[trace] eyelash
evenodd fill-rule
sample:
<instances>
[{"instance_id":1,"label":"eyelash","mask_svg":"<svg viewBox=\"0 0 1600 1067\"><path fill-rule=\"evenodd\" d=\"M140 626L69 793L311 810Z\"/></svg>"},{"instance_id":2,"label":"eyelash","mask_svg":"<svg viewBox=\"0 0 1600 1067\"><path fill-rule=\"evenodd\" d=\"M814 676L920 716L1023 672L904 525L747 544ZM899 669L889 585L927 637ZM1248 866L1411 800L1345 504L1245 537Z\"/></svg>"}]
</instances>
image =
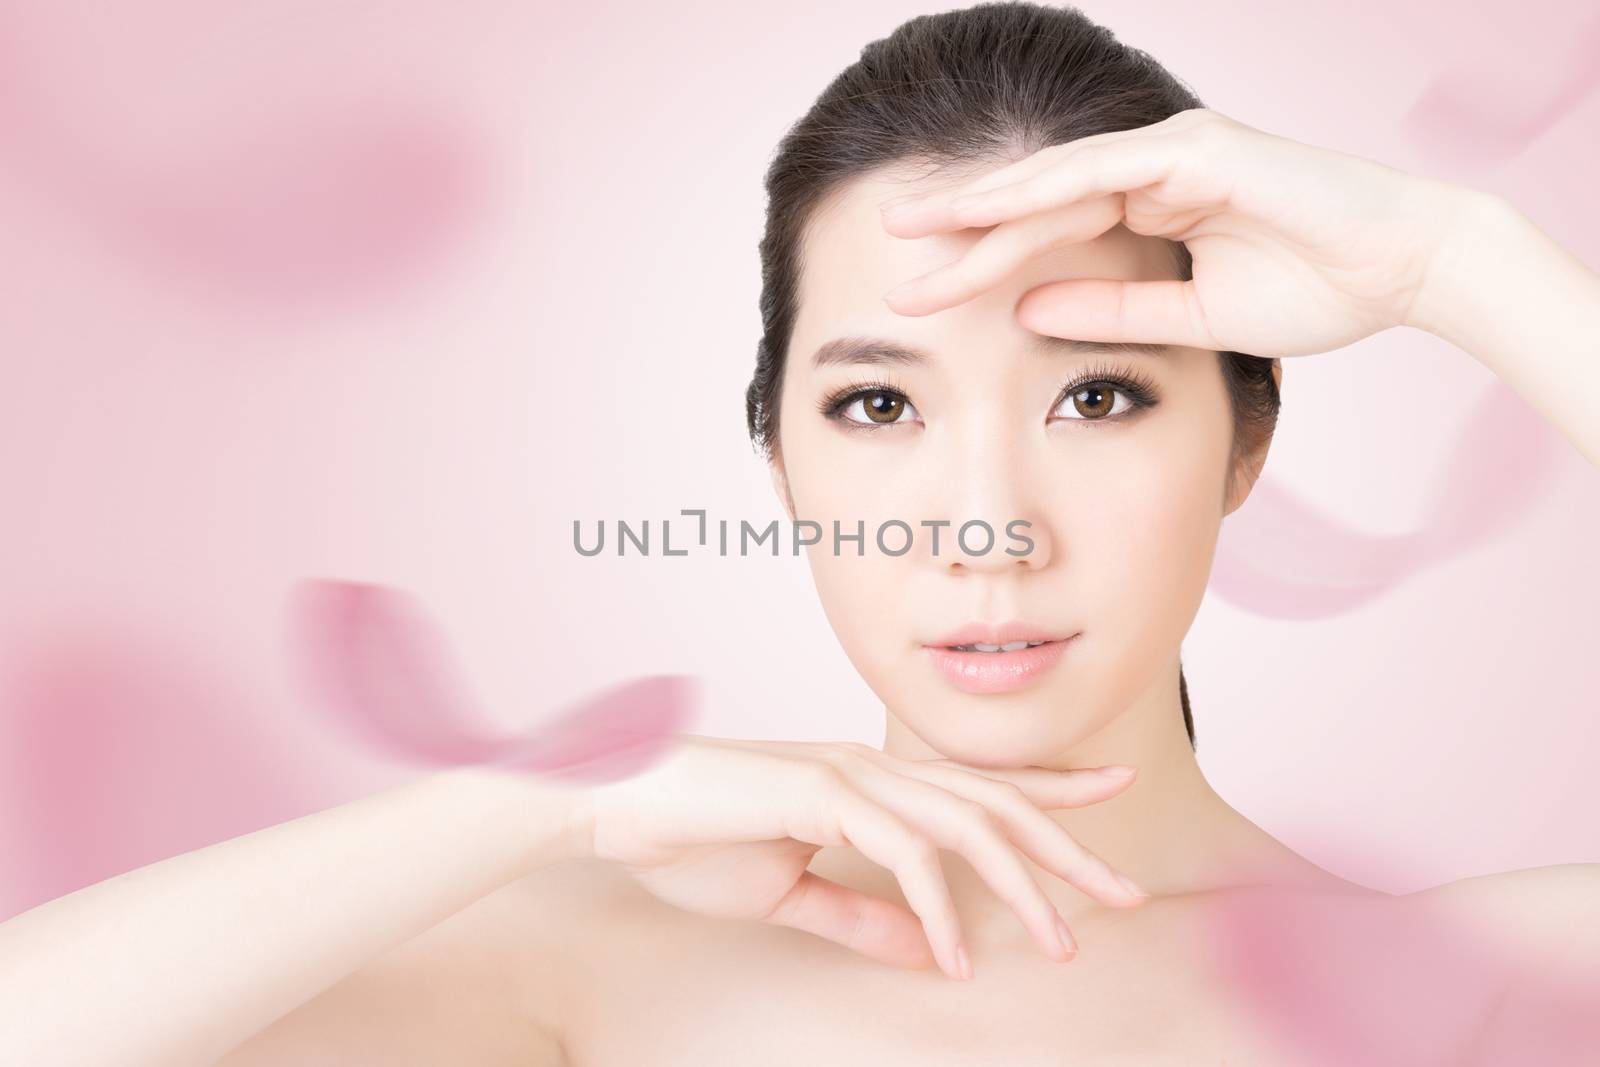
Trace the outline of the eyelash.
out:
<instances>
[{"instance_id":1,"label":"eyelash","mask_svg":"<svg viewBox=\"0 0 1600 1067\"><path fill-rule=\"evenodd\" d=\"M1108 385L1129 398L1132 407L1116 415L1094 419L1080 418L1072 421L1095 423L1122 420L1144 410L1155 407L1159 402L1159 392L1155 383L1148 375L1129 366L1095 363L1086 368L1062 387L1050 410L1054 411L1064 401L1091 385Z\"/></svg>"},{"instance_id":2,"label":"eyelash","mask_svg":"<svg viewBox=\"0 0 1600 1067\"><path fill-rule=\"evenodd\" d=\"M897 423L881 424L868 424L844 417L842 413L854 400L881 394L895 396L909 403L909 399L904 390L891 380L877 379L865 379L852 382L823 398L819 405L819 411L825 417L838 423L846 430L874 432L881 427L893 426Z\"/></svg>"},{"instance_id":3,"label":"eyelash","mask_svg":"<svg viewBox=\"0 0 1600 1067\"><path fill-rule=\"evenodd\" d=\"M1097 363L1088 367L1062 386L1050 408L1053 412L1066 400L1092 385L1108 386L1127 397L1133 406L1117 415L1091 419L1087 418L1061 420L1092 423L1121 421L1135 413L1156 406L1160 400L1155 384L1147 375L1128 367ZM873 432L895 426L900 423L865 423L843 417L843 411L856 400L881 394L894 396L908 403L910 399L899 385L891 380L870 379L855 381L828 395L819 403L819 412L848 430Z\"/></svg>"}]
</instances>

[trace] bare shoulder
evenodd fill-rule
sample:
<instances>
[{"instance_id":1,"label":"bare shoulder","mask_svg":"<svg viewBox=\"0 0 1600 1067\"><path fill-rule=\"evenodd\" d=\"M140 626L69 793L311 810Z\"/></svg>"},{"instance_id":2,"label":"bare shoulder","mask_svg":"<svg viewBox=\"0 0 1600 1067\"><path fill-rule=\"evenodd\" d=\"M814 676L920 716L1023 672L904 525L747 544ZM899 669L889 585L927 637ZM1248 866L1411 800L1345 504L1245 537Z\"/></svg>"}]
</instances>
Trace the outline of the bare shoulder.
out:
<instances>
[{"instance_id":1,"label":"bare shoulder","mask_svg":"<svg viewBox=\"0 0 1600 1067\"><path fill-rule=\"evenodd\" d=\"M1413 895L1495 947L1504 964L1499 998L1480 1025L1474 1043L1475 1063L1537 1063L1550 1067L1595 1063L1594 1050L1600 1046L1600 1019L1593 1007L1600 999L1600 863L1545 866L1466 878Z\"/></svg>"},{"instance_id":2,"label":"bare shoulder","mask_svg":"<svg viewBox=\"0 0 1600 1067\"><path fill-rule=\"evenodd\" d=\"M1581 973L1600 974L1600 863L1550 865L1464 878L1411 895L1505 944L1514 952L1539 961L1543 965L1570 964Z\"/></svg>"}]
</instances>

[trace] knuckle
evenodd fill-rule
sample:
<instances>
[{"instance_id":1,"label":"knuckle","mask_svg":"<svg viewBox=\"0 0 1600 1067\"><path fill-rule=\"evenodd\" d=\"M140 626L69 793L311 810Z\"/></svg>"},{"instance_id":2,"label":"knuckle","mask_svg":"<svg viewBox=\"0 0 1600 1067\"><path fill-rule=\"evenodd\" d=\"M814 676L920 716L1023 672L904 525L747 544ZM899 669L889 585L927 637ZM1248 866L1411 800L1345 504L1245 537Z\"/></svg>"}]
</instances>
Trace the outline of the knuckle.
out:
<instances>
[{"instance_id":1,"label":"knuckle","mask_svg":"<svg viewBox=\"0 0 1600 1067\"><path fill-rule=\"evenodd\" d=\"M824 792L833 790L842 786L845 780L843 774L835 767L829 763L818 760L798 762L793 771L802 783L811 789Z\"/></svg>"},{"instance_id":2,"label":"knuckle","mask_svg":"<svg viewBox=\"0 0 1600 1067\"><path fill-rule=\"evenodd\" d=\"M868 774L877 764L864 753L865 746L847 742L827 743L814 753L812 758L817 765L826 769L833 776L824 785L840 783L855 785L861 783L863 775Z\"/></svg>"},{"instance_id":3,"label":"knuckle","mask_svg":"<svg viewBox=\"0 0 1600 1067\"><path fill-rule=\"evenodd\" d=\"M1026 793L1015 783L1007 781L997 781L991 786L985 787L990 797L990 801L994 806L1014 809L1020 806L1032 808L1033 806Z\"/></svg>"},{"instance_id":4,"label":"knuckle","mask_svg":"<svg viewBox=\"0 0 1600 1067\"><path fill-rule=\"evenodd\" d=\"M961 812L960 817L968 833L973 835L975 839L991 835L999 830L999 822L994 813L983 803L961 797L957 802Z\"/></svg>"},{"instance_id":5,"label":"knuckle","mask_svg":"<svg viewBox=\"0 0 1600 1067\"><path fill-rule=\"evenodd\" d=\"M1214 123L1208 123L1197 132L1201 143L1212 154L1214 158L1232 143L1233 131L1225 126Z\"/></svg>"},{"instance_id":6,"label":"knuckle","mask_svg":"<svg viewBox=\"0 0 1600 1067\"><path fill-rule=\"evenodd\" d=\"M1232 142L1237 126L1233 120L1217 112L1206 110L1204 119L1197 122L1193 129L1193 136L1197 138L1199 143L1208 149L1215 151Z\"/></svg>"}]
</instances>

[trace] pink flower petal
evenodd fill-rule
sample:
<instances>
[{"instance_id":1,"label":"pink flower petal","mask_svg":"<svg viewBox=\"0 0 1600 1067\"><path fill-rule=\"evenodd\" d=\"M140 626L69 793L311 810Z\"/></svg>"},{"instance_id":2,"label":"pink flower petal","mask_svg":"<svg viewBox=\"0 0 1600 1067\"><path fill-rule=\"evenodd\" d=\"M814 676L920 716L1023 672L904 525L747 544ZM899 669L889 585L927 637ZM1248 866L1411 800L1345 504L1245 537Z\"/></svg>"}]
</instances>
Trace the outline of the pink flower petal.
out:
<instances>
[{"instance_id":1,"label":"pink flower petal","mask_svg":"<svg viewBox=\"0 0 1600 1067\"><path fill-rule=\"evenodd\" d=\"M294 618L295 648L317 700L350 734L364 740L374 752L426 765L492 764L587 781L602 781L634 774L653 763L686 725L699 694L694 678L670 675L641 677L597 693L525 736L508 736L490 726L458 674L440 636L411 598L397 590L354 582L306 581L297 589Z\"/></svg>"},{"instance_id":2,"label":"pink flower petal","mask_svg":"<svg viewBox=\"0 0 1600 1067\"><path fill-rule=\"evenodd\" d=\"M1566 447L1564 440L1503 382L1494 383L1464 421L1451 454L1430 495L1430 510L1421 528L1398 537L1364 534L1310 507L1269 476L1260 478L1246 504L1228 518L1219 537L1209 587L1238 607L1272 618L1307 619L1333 616L1366 603L1425 568L1498 537L1547 494L1551 477Z\"/></svg>"},{"instance_id":3,"label":"pink flower petal","mask_svg":"<svg viewBox=\"0 0 1600 1067\"><path fill-rule=\"evenodd\" d=\"M1478 168L1510 159L1523 151L1538 137L1576 109L1600 83L1600 18L1592 17L1549 50L1544 62L1533 64L1519 62L1509 69L1491 53L1478 68L1448 70L1433 80L1401 121L1414 143L1437 164L1458 168Z\"/></svg>"}]
</instances>

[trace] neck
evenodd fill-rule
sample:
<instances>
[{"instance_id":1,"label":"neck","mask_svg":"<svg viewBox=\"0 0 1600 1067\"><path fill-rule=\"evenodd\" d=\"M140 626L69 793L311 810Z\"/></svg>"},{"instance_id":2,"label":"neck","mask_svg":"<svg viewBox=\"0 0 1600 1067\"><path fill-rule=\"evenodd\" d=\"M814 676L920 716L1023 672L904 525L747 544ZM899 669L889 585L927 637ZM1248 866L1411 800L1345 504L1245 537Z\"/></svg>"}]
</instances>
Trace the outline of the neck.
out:
<instances>
[{"instance_id":1,"label":"neck","mask_svg":"<svg viewBox=\"0 0 1600 1067\"><path fill-rule=\"evenodd\" d=\"M1083 807L1043 811L1084 847L1130 877L1156 897L1257 882L1290 868L1303 877L1316 869L1265 833L1225 802L1204 777L1184 726L1179 693L1178 664L1176 657L1144 693L1102 727L1037 765L1057 769L1090 768L1108 764L1126 764L1138 769L1134 783L1113 798ZM1071 922L1074 914L1104 907L1022 852L1029 871ZM884 753L906 760L960 759L935 750L891 711L887 711ZM951 889L959 909L1001 903L986 882L960 857L947 867Z\"/></svg>"}]
</instances>

